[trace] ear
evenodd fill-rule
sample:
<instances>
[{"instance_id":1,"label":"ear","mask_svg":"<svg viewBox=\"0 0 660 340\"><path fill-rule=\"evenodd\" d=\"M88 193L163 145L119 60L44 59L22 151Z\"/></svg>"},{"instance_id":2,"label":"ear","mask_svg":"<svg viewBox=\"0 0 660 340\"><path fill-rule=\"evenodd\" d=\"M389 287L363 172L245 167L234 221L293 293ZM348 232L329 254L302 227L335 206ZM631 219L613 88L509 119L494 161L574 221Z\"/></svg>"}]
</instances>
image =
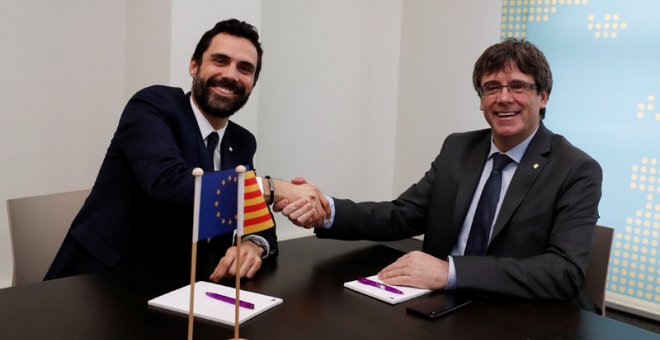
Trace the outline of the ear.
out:
<instances>
[{"instance_id":1,"label":"ear","mask_svg":"<svg viewBox=\"0 0 660 340\"><path fill-rule=\"evenodd\" d=\"M192 78L196 77L199 70L199 68L195 60L191 58L189 66L189 73Z\"/></svg>"},{"instance_id":2,"label":"ear","mask_svg":"<svg viewBox=\"0 0 660 340\"><path fill-rule=\"evenodd\" d=\"M540 108L544 108L546 107L549 96L547 91L543 91L541 94L541 97Z\"/></svg>"},{"instance_id":3,"label":"ear","mask_svg":"<svg viewBox=\"0 0 660 340\"><path fill-rule=\"evenodd\" d=\"M480 109L483 113L484 109L484 101L483 97L480 97Z\"/></svg>"}]
</instances>

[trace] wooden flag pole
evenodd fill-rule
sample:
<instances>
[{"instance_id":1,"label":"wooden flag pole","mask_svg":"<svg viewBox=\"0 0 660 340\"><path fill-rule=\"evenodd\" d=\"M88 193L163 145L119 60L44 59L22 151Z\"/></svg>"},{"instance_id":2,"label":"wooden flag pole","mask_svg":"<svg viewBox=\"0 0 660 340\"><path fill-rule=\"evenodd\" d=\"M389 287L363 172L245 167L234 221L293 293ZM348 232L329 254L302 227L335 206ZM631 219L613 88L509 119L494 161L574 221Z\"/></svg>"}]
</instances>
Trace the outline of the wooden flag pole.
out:
<instances>
[{"instance_id":1,"label":"wooden flag pole","mask_svg":"<svg viewBox=\"0 0 660 340\"><path fill-rule=\"evenodd\" d=\"M235 340L241 339L239 337L239 317L240 283L240 275L239 271L241 262L240 263L241 240L240 235L237 239L237 244L236 249L237 253L236 258L236 264L237 268L235 278L236 283L235 284L236 288L235 289L235 317L234 336Z\"/></svg>"},{"instance_id":2,"label":"wooden flag pole","mask_svg":"<svg viewBox=\"0 0 660 340\"><path fill-rule=\"evenodd\" d=\"M199 210L200 204L201 182L204 171L200 168L195 168L192 173L195 178L195 191L194 204L192 246L191 262L190 285L189 315L188 322L188 340L193 340L194 313L194 290L196 274L197 243L199 234Z\"/></svg>"},{"instance_id":3,"label":"wooden flag pole","mask_svg":"<svg viewBox=\"0 0 660 340\"><path fill-rule=\"evenodd\" d=\"M235 168L238 175L237 212L237 231L236 254L235 292L235 315L234 336L234 340L239 340L239 331L240 327L239 318L240 288L241 249L241 241L244 231L243 229L244 225L244 205L245 177L246 167L240 165Z\"/></svg>"},{"instance_id":4,"label":"wooden flag pole","mask_svg":"<svg viewBox=\"0 0 660 340\"><path fill-rule=\"evenodd\" d=\"M197 246L197 242L193 242L192 245L191 266L190 281L190 294L189 307L188 330L188 340L193 340L194 310L194 291L196 272L196 262Z\"/></svg>"}]
</instances>

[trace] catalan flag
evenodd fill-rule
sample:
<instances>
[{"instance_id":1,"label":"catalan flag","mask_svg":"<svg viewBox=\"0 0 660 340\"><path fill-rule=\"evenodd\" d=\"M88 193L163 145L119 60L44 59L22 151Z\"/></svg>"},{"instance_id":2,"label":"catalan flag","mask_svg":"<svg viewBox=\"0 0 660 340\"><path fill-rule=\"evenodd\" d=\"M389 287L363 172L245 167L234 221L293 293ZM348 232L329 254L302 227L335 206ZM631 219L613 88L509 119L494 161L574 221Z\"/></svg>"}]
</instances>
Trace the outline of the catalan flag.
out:
<instances>
[{"instance_id":1,"label":"catalan flag","mask_svg":"<svg viewBox=\"0 0 660 340\"><path fill-rule=\"evenodd\" d=\"M198 216L194 220L193 242L229 232L238 228L238 235L248 234L264 230L274 226L270 213L259 188L254 171L248 171L239 175L235 169L205 173L196 184L195 211ZM239 178L244 176L244 188L239 188ZM242 206L243 215L239 217L238 210ZM238 198L242 196L243 200L239 202Z\"/></svg>"},{"instance_id":2,"label":"catalan flag","mask_svg":"<svg viewBox=\"0 0 660 340\"><path fill-rule=\"evenodd\" d=\"M244 232L239 231L239 235L255 233L272 227L274 226L270 213L258 185L254 171L247 171L245 175L244 210L244 224L243 222Z\"/></svg>"}]
</instances>

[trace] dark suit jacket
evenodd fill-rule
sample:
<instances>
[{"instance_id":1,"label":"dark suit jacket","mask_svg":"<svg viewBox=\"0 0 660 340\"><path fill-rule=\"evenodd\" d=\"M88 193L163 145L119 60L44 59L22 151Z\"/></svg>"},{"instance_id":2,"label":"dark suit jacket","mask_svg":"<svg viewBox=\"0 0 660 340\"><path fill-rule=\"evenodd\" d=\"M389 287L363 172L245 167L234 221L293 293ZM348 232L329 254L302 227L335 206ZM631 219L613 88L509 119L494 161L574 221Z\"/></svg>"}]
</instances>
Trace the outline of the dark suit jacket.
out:
<instances>
[{"instance_id":1,"label":"dark suit jacket","mask_svg":"<svg viewBox=\"0 0 660 340\"><path fill-rule=\"evenodd\" d=\"M570 144L564 137L554 134L541 124L520 162L509 186L496 221L486 256L454 256L458 291L466 289L529 298L543 298L567 300L575 299L582 290L591 247L594 228L599 215L597 209L601 194L602 171L599 164L585 153ZM335 199L336 214L333 226L328 230L317 229L316 235L323 238L393 240L424 234L423 251L445 260L455 245L489 152L491 137L490 129L452 134L445 141L440 153L422 179L393 201L356 203L348 200ZM584 295L580 302L586 309Z\"/></svg>"},{"instance_id":2,"label":"dark suit jacket","mask_svg":"<svg viewBox=\"0 0 660 340\"><path fill-rule=\"evenodd\" d=\"M48 279L121 267L142 266L163 274L167 272L185 277L190 267L194 186L192 171L196 166L213 171L212 161L207 154L204 141L190 105L190 97L179 88L152 86L140 91L131 98L125 108L90 195L75 219L46 277ZM221 143L221 165L223 170L241 164L253 167L253 158L256 148L256 140L249 131L230 121ZM203 267L197 269L200 278L207 278L216 262L233 243L231 233L214 238L210 243L199 241L198 258ZM272 257L277 253L275 227L260 233L270 243Z\"/></svg>"}]
</instances>

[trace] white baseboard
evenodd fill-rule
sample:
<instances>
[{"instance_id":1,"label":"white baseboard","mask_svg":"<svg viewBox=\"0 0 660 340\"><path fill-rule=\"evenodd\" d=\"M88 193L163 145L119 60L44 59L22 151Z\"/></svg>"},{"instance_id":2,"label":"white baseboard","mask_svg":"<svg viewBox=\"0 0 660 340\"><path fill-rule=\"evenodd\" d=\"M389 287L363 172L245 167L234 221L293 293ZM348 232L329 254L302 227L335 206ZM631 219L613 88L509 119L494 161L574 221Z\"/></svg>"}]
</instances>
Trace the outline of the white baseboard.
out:
<instances>
[{"instance_id":1,"label":"white baseboard","mask_svg":"<svg viewBox=\"0 0 660 340\"><path fill-rule=\"evenodd\" d=\"M660 304L637 299L627 296L607 291L606 294L606 307L611 308L658 321L660 321Z\"/></svg>"}]
</instances>

